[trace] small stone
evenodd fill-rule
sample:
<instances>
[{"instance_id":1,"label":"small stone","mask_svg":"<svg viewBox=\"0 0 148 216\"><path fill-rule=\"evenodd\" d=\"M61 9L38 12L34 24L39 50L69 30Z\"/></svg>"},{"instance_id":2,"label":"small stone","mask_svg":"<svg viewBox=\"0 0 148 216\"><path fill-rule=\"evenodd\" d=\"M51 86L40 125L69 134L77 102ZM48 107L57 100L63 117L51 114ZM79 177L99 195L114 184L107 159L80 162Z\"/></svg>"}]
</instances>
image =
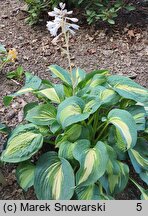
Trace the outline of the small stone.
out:
<instances>
[{"instance_id":1,"label":"small stone","mask_svg":"<svg viewBox=\"0 0 148 216\"><path fill-rule=\"evenodd\" d=\"M137 75L135 72L131 72L131 74L127 76L130 77L128 78L134 79L138 76Z\"/></svg>"},{"instance_id":2,"label":"small stone","mask_svg":"<svg viewBox=\"0 0 148 216\"><path fill-rule=\"evenodd\" d=\"M74 60L75 58L75 56L71 56L71 58L69 59Z\"/></svg>"},{"instance_id":3,"label":"small stone","mask_svg":"<svg viewBox=\"0 0 148 216\"><path fill-rule=\"evenodd\" d=\"M11 110L8 114L7 120L9 121L10 120L14 118L16 114L17 113L13 110Z\"/></svg>"},{"instance_id":4,"label":"small stone","mask_svg":"<svg viewBox=\"0 0 148 216\"><path fill-rule=\"evenodd\" d=\"M2 29L6 27L3 23L2 25L1 23L0 28L2 28Z\"/></svg>"},{"instance_id":5,"label":"small stone","mask_svg":"<svg viewBox=\"0 0 148 216\"><path fill-rule=\"evenodd\" d=\"M16 173L16 169L13 169L12 172L12 174L15 174Z\"/></svg>"},{"instance_id":6,"label":"small stone","mask_svg":"<svg viewBox=\"0 0 148 216\"><path fill-rule=\"evenodd\" d=\"M102 51L103 55L107 56L111 56L113 54L113 50L104 50Z\"/></svg>"},{"instance_id":7,"label":"small stone","mask_svg":"<svg viewBox=\"0 0 148 216\"><path fill-rule=\"evenodd\" d=\"M26 12L28 11L28 5L26 3L24 6L20 7L20 10Z\"/></svg>"},{"instance_id":8,"label":"small stone","mask_svg":"<svg viewBox=\"0 0 148 216\"><path fill-rule=\"evenodd\" d=\"M21 36L17 38L20 40L23 41L24 39L25 38Z\"/></svg>"},{"instance_id":9,"label":"small stone","mask_svg":"<svg viewBox=\"0 0 148 216\"><path fill-rule=\"evenodd\" d=\"M21 194L23 191L22 189L18 189L17 192Z\"/></svg>"},{"instance_id":10,"label":"small stone","mask_svg":"<svg viewBox=\"0 0 148 216\"><path fill-rule=\"evenodd\" d=\"M89 38L88 36L89 41L93 41L94 39L94 38L89 36Z\"/></svg>"},{"instance_id":11,"label":"small stone","mask_svg":"<svg viewBox=\"0 0 148 216\"><path fill-rule=\"evenodd\" d=\"M19 107L19 103L17 102L13 102L12 107L13 108L18 108Z\"/></svg>"},{"instance_id":12,"label":"small stone","mask_svg":"<svg viewBox=\"0 0 148 216\"><path fill-rule=\"evenodd\" d=\"M7 19L8 17L8 15L2 15L2 19Z\"/></svg>"},{"instance_id":13,"label":"small stone","mask_svg":"<svg viewBox=\"0 0 148 216\"><path fill-rule=\"evenodd\" d=\"M112 43L114 41L113 37L111 37L110 40Z\"/></svg>"},{"instance_id":14,"label":"small stone","mask_svg":"<svg viewBox=\"0 0 148 216\"><path fill-rule=\"evenodd\" d=\"M18 117L18 121L19 123L23 121L23 119L24 115L22 109L20 112L19 110Z\"/></svg>"},{"instance_id":15,"label":"small stone","mask_svg":"<svg viewBox=\"0 0 148 216\"><path fill-rule=\"evenodd\" d=\"M24 55L23 59L28 61L29 57L25 56Z\"/></svg>"},{"instance_id":16,"label":"small stone","mask_svg":"<svg viewBox=\"0 0 148 216\"><path fill-rule=\"evenodd\" d=\"M39 40L35 39L31 41L33 42L31 43L35 43Z\"/></svg>"},{"instance_id":17,"label":"small stone","mask_svg":"<svg viewBox=\"0 0 148 216\"><path fill-rule=\"evenodd\" d=\"M71 63L71 66L72 68L76 66L75 65L74 63Z\"/></svg>"}]
</instances>

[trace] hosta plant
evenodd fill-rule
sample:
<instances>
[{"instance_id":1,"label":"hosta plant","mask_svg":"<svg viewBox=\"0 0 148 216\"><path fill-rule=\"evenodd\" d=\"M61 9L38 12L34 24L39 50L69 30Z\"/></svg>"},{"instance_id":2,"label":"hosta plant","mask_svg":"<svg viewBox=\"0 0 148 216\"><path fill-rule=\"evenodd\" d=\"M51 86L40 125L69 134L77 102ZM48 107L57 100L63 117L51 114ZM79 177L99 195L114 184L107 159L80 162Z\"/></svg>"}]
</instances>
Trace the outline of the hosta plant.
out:
<instances>
[{"instance_id":1,"label":"hosta plant","mask_svg":"<svg viewBox=\"0 0 148 216\"><path fill-rule=\"evenodd\" d=\"M145 183L148 184L148 123L147 119L148 113L148 90L127 77L116 75L112 75L106 70L97 70L87 73L83 70L79 68L70 68L66 70L57 65L51 65L49 68L50 72L59 80L58 84L54 84L47 80L42 80L38 77L27 72L25 86L17 92L5 97L4 100L5 105L9 105L13 98L29 92L33 94L37 98L35 102L28 103L24 108L24 124L18 125L10 134L6 145L1 155L1 161L11 163L17 163L16 177L21 187L25 190L33 186L38 199L47 199L65 200L70 199L87 200L114 199L118 193L124 190L130 180L139 188L142 193L141 199L148 199L148 193L138 184L131 174L129 167L133 166L134 170ZM67 35L69 30L67 27L63 34ZM49 31L53 23L48 23ZM69 58L69 50L66 50L67 56ZM64 17L58 17L61 21ZM61 10L65 9L62 4ZM67 13L62 16L67 16Z\"/></svg>"},{"instance_id":2,"label":"hosta plant","mask_svg":"<svg viewBox=\"0 0 148 216\"><path fill-rule=\"evenodd\" d=\"M129 163L133 165L135 171L146 184L148 184L148 132L146 116L148 116L146 105L148 97L148 91L128 78L116 75L111 75L105 70L99 70L86 74L85 71L78 68L72 70L72 74L57 65L51 65L50 69L62 82L58 84L52 84L47 80L43 80L28 73L26 75L26 85L19 91L5 98L5 102L9 101L14 97L28 92L32 92L39 99L35 102L27 104L24 108L24 118L27 122L16 127L11 133L7 142L7 145L1 156L2 161L10 163L20 163L16 172L18 181L21 187L26 190L33 185L38 199L111 199L125 188L129 180ZM47 149L51 147L52 151L48 151L40 156L38 160L32 160L33 156L39 152L42 153L42 148L45 143Z\"/></svg>"}]
</instances>

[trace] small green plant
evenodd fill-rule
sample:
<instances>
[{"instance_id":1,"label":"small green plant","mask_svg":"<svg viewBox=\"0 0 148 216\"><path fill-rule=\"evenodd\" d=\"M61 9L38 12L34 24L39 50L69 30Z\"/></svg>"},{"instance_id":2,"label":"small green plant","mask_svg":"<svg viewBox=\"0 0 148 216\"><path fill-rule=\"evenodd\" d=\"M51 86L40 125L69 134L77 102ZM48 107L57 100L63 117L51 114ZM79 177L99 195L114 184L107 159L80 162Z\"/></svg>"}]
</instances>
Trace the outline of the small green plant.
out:
<instances>
[{"instance_id":1,"label":"small green plant","mask_svg":"<svg viewBox=\"0 0 148 216\"><path fill-rule=\"evenodd\" d=\"M122 0L113 1L107 0L102 0L104 1L99 0L96 0L92 1L87 1L87 5L85 7L87 19L88 23L91 24L99 20L102 20L107 22L110 24L115 24L115 19L118 15L118 13L121 9L125 9L129 11L134 10L135 8L134 6L126 3ZM80 0L79 3L80 4L86 4L86 1L84 0Z\"/></svg>"},{"instance_id":2,"label":"small green plant","mask_svg":"<svg viewBox=\"0 0 148 216\"><path fill-rule=\"evenodd\" d=\"M28 7L28 11L29 15L27 19L26 18L26 22L30 24L31 25L33 25L37 23L40 19L43 14L44 13L48 11L51 7L52 6L53 6L57 3L59 3L59 1L53 0L25 0L26 4L27 2Z\"/></svg>"},{"instance_id":3,"label":"small green plant","mask_svg":"<svg viewBox=\"0 0 148 216\"><path fill-rule=\"evenodd\" d=\"M21 80L24 73L24 70L22 66L17 66L19 67L15 70L7 73L6 77L9 79L14 79Z\"/></svg>"},{"instance_id":4,"label":"small green plant","mask_svg":"<svg viewBox=\"0 0 148 216\"><path fill-rule=\"evenodd\" d=\"M26 123L18 126L11 132L6 147L1 155L1 161L11 163L19 163L16 173L17 179L21 187L26 190L33 185L38 199L47 199L63 200L70 199L85 200L114 199L118 193L124 190L131 176L129 169L129 164L132 165L135 171L146 184L148 184L148 112L148 90L127 77L116 75L112 75L106 70L96 70L87 74L85 71L79 68L71 68L69 50L65 49L69 64L69 70L66 70L57 65L52 65L48 68L61 82L55 85L48 80L42 80L38 77L27 72L25 86L17 92L4 98L5 105L9 105L13 98L29 92L33 93L37 97L37 101L29 103L24 107L24 118ZM63 11L66 6L60 2L60 9L56 9L48 14L54 16L56 20L48 22L47 26L50 32L54 32L54 36L58 39L57 33L60 27L65 37L65 42L68 43L68 36L72 29L72 24L67 26L67 22L76 21L74 18L67 19L68 11ZM142 199L148 199L145 195L145 190L137 185L143 194ZM40 151L40 155L38 159L34 155ZM48 150L43 154L42 147Z\"/></svg>"},{"instance_id":5,"label":"small green plant","mask_svg":"<svg viewBox=\"0 0 148 216\"><path fill-rule=\"evenodd\" d=\"M4 124L0 123L0 133L2 133L6 134L10 132L9 128Z\"/></svg>"}]
</instances>

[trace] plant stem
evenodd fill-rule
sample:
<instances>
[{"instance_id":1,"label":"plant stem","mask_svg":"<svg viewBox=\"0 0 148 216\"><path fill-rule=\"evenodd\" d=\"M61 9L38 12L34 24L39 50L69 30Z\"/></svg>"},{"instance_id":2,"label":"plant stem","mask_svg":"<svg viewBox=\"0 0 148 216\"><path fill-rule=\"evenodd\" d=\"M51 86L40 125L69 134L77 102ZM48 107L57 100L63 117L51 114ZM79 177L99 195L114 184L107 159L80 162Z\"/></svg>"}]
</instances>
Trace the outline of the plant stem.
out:
<instances>
[{"instance_id":1,"label":"plant stem","mask_svg":"<svg viewBox=\"0 0 148 216\"><path fill-rule=\"evenodd\" d=\"M7 62L8 61L4 61L0 66L0 69L2 69L2 68Z\"/></svg>"},{"instance_id":2,"label":"plant stem","mask_svg":"<svg viewBox=\"0 0 148 216\"><path fill-rule=\"evenodd\" d=\"M100 125L99 125L96 131L97 133L103 125L107 123L105 122L104 122Z\"/></svg>"},{"instance_id":3,"label":"plant stem","mask_svg":"<svg viewBox=\"0 0 148 216\"><path fill-rule=\"evenodd\" d=\"M99 140L106 129L108 125L108 122L102 130L98 137L96 138L95 142L97 142Z\"/></svg>"},{"instance_id":4,"label":"plant stem","mask_svg":"<svg viewBox=\"0 0 148 216\"><path fill-rule=\"evenodd\" d=\"M98 119L98 115L99 115L97 111L94 116L94 122L93 126L95 133L97 129Z\"/></svg>"},{"instance_id":5,"label":"plant stem","mask_svg":"<svg viewBox=\"0 0 148 216\"><path fill-rule=\"evenodd\" d=\"M94 116L91 116L87 124L90 125L94 119Z\"/></svg>"},{"instance_id":6,"label":"plant stem","mask_svg":"<svg viewBox=\"0 0 148 216\"><path fill-rule=\"evenodd\" d=\"M83 121L82 123L86 128L87 126L87 125L85 121Z\"/></svg>"},{"instance_id":7,"label":"plant stem","mask_svg":"<svg viewBox=\"0 0 148 216\"><path fill-rule=\"evenodd\" d=\"M100 194L103 194L103 189L101 184L99 184L99 188Z\"/></svg>"},{"instance_id":8,"label":"plant stem","mask_svg":"<svg viewBox=\"0 0 148 216\"><path fill-rule=\"evenodd\" d=\"M62 32L64 35L65 42L66 48L66 50L65 51L67 56L69 68L69 72L71 76L72 84L73 91L73 95L75 95L75 81L73 80L72 73L71 58L70 57L69 42L69 31L66 31L65 22L66 24L66 19L63 18L62 23Z\"/></svg>"},{"instance_id":9,"label":"plant stem","mask_svg":"<svg viewBox=\"0 0 148 216\"><path fill-rule=\"evenodd\" d=\"M65 22L63 19L63 23L62 32L64 33L65 41L66 45L65 43L66 47L66 51L68 62L69 67L70 71L70 74L72 72L71 61L70 56L69 43L69 32L66 32L65 29Z\"/></svg>"}]
</instances>

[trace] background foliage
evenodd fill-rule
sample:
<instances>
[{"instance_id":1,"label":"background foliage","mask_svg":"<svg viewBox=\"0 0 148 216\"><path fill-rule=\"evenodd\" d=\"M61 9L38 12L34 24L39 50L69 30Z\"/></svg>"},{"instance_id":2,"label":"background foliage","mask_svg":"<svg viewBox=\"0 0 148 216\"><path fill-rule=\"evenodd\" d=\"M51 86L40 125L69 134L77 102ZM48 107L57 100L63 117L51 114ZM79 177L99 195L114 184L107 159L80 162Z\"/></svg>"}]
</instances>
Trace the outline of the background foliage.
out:
<instances>
[{"instance_id":1,"label":"background foliage","mask_svg":"<svg viewBox=\"0 0 148 216\"><path fill-rule=\"evenodd\" d=\"M129 10L129 11L134 10L134 6L133 6L129 3L128 2L130 1L119 0L115 1L105 0L91 0L93 1L85 0L81 0L77 1L71 0L63 0L66 4L69 9L79 8L82 12L87 18L87 22L90 24L95 22L99 20L107 21L108 23L113 24L115 23L115 19L118 15L118 13L122 8ZM28 5L28 9L29 17L27 18L27 22L31 25L32 25L38 22L44 13L49 11L53 7L58 5L61 1L62 0L25 0L25 1Z\"/></svg>"}]
</instances>

